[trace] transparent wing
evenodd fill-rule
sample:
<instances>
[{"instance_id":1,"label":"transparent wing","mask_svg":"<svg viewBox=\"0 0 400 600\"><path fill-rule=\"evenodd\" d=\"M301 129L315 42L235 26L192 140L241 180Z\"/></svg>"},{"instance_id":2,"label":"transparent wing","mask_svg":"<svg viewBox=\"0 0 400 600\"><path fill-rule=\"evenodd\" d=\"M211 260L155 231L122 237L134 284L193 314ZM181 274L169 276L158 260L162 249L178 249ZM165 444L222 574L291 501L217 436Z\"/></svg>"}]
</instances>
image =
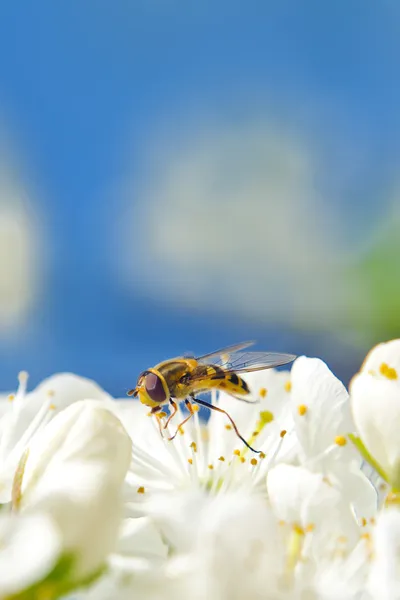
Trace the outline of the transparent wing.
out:
<instances>
[{"instance_id":1,"label":"transparent wing","mask_svg":"<svg viewBox=\"0 0 400 600\"><path fill-rule=\"evenodd\" d=\"M295 360L296 356L292 354L277 353L271 352L245 352L233 351L228 348L219 352L197 358L199 364L209 364L219 366L226 372L239 373L243 373L261 370L278 367L289 363Z\"/></svg>"},{"instance_id":2,"label":"transparent wing","mask_svg":"<svg viewBox=\"0 0 400 600\"><path fill-rule=\"evenodd\" d=\"M255 341L249 341L229 346L196 358L197 361L204 364L210 364L214 361L208 360L214 357L220 357L232 354L250 346L254 345Z\"/></svg>"}]
</instances>

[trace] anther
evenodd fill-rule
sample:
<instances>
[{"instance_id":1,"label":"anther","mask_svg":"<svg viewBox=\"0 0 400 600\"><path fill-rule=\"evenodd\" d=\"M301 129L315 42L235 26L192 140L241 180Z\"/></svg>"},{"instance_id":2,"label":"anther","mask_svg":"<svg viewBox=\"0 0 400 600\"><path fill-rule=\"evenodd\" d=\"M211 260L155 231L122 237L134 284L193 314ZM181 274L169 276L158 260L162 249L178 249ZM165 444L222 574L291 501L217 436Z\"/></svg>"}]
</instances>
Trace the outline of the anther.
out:
<instances>
[{"instance_id":1,"label":"anther","mask_svg":"<svg viewBox=\"0 0 400 600\"><path fill-rule=\"evenodd\" d=\"M240 457L240 460L243 464L246 460L245 457L241 456Z\"/></svg>"},{"instance_id":2,"label":"anther","mask_svg":"<svg viewBox=\"0 0 400 600\"><path fill-rule=\"evenodd\" d=\"M252 464L250 465L256 466L258 463L257 459L253 458L252 458L250 462Z\"/></svg>"},{"instance_id":3,"label":"anther","mask_svg":"<svg viewBox=\"0 0 400 600\"><path fill-rule=\"evenodd\" d=\"M281 430L280 435L281 438L285 437L286 433L287 435L287 430Z\"/></svg>"},{"instance_id":4,"label":"anther","mask_svg":"<svg viewBox=\"0 0 400 600\"><path fill-rule=\"evenodd\" d=\"M300 416L304 416L306 414L307 410L307 406L303 404L302 404L298 406L298 413Z\"/></svg>"},{"instance_id":5,"label":"anther","mask_svg":"<svg viewBox=\"0 0 400 600\"><path fill-rule=\"evenodd\" d=\"M190 446L196 454L197 450L197 446L196 442L193 441L190 445Z\"/></svg>"},{"instance_id":6,"label":"anther","mask_svg":"<svg viewBox=\"0 0 400 600\"><path fill-rule=\"evenodd\" d=\"M137 493L140 494L144 494L145 492L145 488L142 486L141 486L137 489Z\"/></svg>"},{"instance_id":7,"label":"anther","mask_svg":"<svg viewBox=\"0 0 400 600\"><path fill-rule=\"evenodd\" d=\"M194 404L193 406L192 404L192 408L193 412L198 412L200 408L199 406Z\"/></svg>"},{"instance_id":8,"label":"anther","mask_svg":"<svg viewBox=\"0 0 400 600\"><path fill-rule=\"evenodd\" d=\"M225 426L226 431L227 430L231 430L232 428L232 426L228 424L226 425Z\"/></svg>"},{"instance_id":9,"label":"anther","mask_svg":"<svg viewBox=\"0 0 400 600\"><path fill-rule=\"evenodd\" d=\"M363 517L361 520L361 524L364 528L367 524L367 522L366 518Z\"/></svg>"},{"instance_id":10,"label":"anther","mask_svg":"<svg viewBox=\"0 0 400 600\"><path fill-rule=\"evenodd\" d=\"M233 453L234 455L239 456L240 456L240 450L236 449L233 451Z\"/></svg>"},{"instance_id":11,"label":"anther","mask_svg":"<svg viewBox=\"0 0 400 600\"><path fill-rule=\"evenodd\" d=\"M265 453L261 451L259 456L260 456L261 459L263 459L267 456L266 455Z\"/></svg>"},{"instance_id":12,"label":"anther","mask_svg":"<svg viewBox=\"0 0 400 600\"><path fill-rule=\"evenodd\" d=\"M345 437L343 436L336 436L334 442L339 446L345 446L347 443L347 441Z\"/></svg>"},{"instance_id":13,"label":"anther","mask_svg":"<svg viewBox=\"0 0 400 600\"><path fill-rule=\"evenodd\" d=\"M224 462L225 460L224 456L220 456L218 459L219 461Z\"/></svg>"},{"instance_id":14,"label":"anther","mask_svg":"<svg viewBox=\"0 0 400 600\"><path fill-rule=\"evenodd\" d=\"M188 458L188 463L192 465L193 463L193 462L192 458Z\"/></svg>"},{"instance_id":15,"label":"anther","mask_svg":"<svg viewBox=\"0 0 400 600\"><path fill-rule=\"evenodd\" d=\"M265 388L261 388L259 391L259 395L261 398L265 398L267 394L267 389Z\"/></svg>"},{"instance_id":16,"label":"anther","mask_svg":"<svg viewBox=\"0 0 400 600\"><path fill-rule=\"evenodd\" d=\"M8 400L10 401L13 401L15 398L15 394L11 394L8 396Z\"/></svg>"},{"instance_id":17,"label":"anther","mask_svg":"<svg viewBox=\"0 0 400 600\"><path fill-rule=\"evenodd\" d=\"M383 362L380 366L380 373L387 378L391 380L397 380L398 378L397 371L393 368L391 366L390 368L388 364L384 363Z\"/></svg>"},{"instance_id":18,"label":"anther","mask_svg":"<svg viewBox=\"0 0 400 600\"><path fill-rule=\"evenodd\" d=\"M285 382L284 387L284 388L286 392L290 392L292 388L292 385L290 380L289 380Z\"/></svg>"},{"instance_id":19,"label":"anther","mask_svg":"<svg viewBox=\"0 0 400 600\"><path fill-rule=\"evenodd\" d=\"M211 464L209 464L208 467L208 469L213 470L214 468L215 467Z\"/></svg>"},{"instance_id":20,"label":"anther","mask_svg":"<svg viewBox=\"0 0 400 600\"><path fill-rule=\"evenodd\" d=\"M261 411L260 414L260 420L262 425L268 424L274 420L274 416L272 412L268 411Z\"/></svg>"}]
</instances>

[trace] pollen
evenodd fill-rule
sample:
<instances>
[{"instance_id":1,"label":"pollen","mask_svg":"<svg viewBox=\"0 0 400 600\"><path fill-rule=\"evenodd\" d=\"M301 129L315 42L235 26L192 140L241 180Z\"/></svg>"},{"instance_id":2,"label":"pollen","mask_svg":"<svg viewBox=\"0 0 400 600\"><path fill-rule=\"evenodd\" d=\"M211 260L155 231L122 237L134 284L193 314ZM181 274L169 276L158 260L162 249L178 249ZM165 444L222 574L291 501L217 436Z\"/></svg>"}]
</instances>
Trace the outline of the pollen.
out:
<instances>
[{"instance_id":1,"label":"pollen","mask_svg":"<svg viewBox=\"0 0 400 600\"><path fill-rule=\"evenodd\" d=\"M224 456L220 456L218 459L219 461L224 462L225 461L225 457Z\"/></svg>"},{"instance_id":2,"label":"pollen","mask_svg":"<svg viewBox=\"0 0 400 600\"><path fill-rule=\"evenodd\" d=\"M245 457L241 456L240 457L240 460L243 464L246 460Z\"/></svg>"},{"instance_id":3,"label":"pollen","mask_svg":"<svg viewBox=\"0 0 400 600\"><path fill-rule=\"evenodd\" d=\"M253 458L252 458L250 462L252 464L250 465L256 466L258 463L257 459Z\"/></svg>"},{"instance_id":4,"label":"pollen","mask_svg":"<svg viewBox=\"0 0 400 600\"><path fill-rule=\"evenodd\" d=\"M287 430L281 430L280 435L281 438L285 437L286 433L287 435Z\"/></svg>"},{"instance_id":5,"label":"pollen","mask_svg":"<svg viewBox=\"0 0 400 600\"><path fill-rule=\"evenodd\" d=\"M14 394L10 394L8 397L8 398L9 401L13 401L15 399L15 395Z\"/></svg>"},{"instance_id":6,"label":"pollen","mask_svg":"<svg viewBox=\"0 0 400 600\"><path fill-rule=\"evenodd\" d=\"M298 406L298 413L300 416L304 416L308 410L306 405L302 404Z\"/></svg>"},{"instance_id":7,"label":"pollen","mask_svg":"<svg viewBox=\"0 0 400 600\"><path fill-rule=\"evenodd\" d=\"M142 486L141 486L137 489L137 493L140 494L144 494L145 492L145 488Z\"/></svg>"},{"instance_id":8,"label":"pollen","mask_svg":"<svg viewBox=\"0 0 400 600\"><path fill-rule=\"evenodd\" d=\"M199 410L199 406L197 405L192 405L192 408L193 412L198 412Z\"/></svg>"},{"instance_id":9,"label":"pollen","mask_svg":"<svg viewBox=\"0 0 400 600\"><path fill-rule=\"evenodd\" d=\"M267 394L267 389L265 388L261 388L259 391L259 395L261 398L265 398Z\"/></svg>"},{"instance_id":10,"label":"pollen","mask_svg":"<svg viewBox=\"0 0 400 600\"><path fill-rule=\"evenodd\" d=\"M361 520L361 526L365 527L367 525L367 521L366 518L363 517Z\"/></svg>"},{"instance_id":11,"label":"pollen","mask_svg":"<svg viewBox=\"0 0 400 600\"><path fill-rule=\"evenodd\" d=\"M261 451L259 455L261 459L262 459L266 458L266 454L265 453Z\"/></svg>"},{"instance_id":12,"label":"pollen","mask_svg":"<svg viewBox=\"0 0 400 600\"><path fill-rule=\"evenodd\" d=\"M398 378L397 371L386 363L382 363L380 366L379 370L381 374L382 375L390 380L397 380Z\"/></svg>"},{"instance_id":13,"label":"pollen","mask_svg":"<svg viewBox=\"0 0 400 600\"><path fill-rule=\"evenodd\" d=\"M292 384L290 380L289 380L285 382L284 387L285 391L289 393L290 392L292 388Z\"/></svg>"},{"instance_id":14,"label":"pollen","mask_svg":"<svg viewBox=\"0 0 400 600\"><path fill-rule=\"evenodd\" d=\"M239 456L240 456L240 450L236 449L233 451L233 453L234 455Z\"/></svg>"},{"instance_id":15,"label":"pollen","mask_svg":"<svg viewBox=\"0 0 400 600\"><path fill-rule=\"evenodd\" d=\"M337 444L339 446L345 446L347 443L347 441L345 437L343 436L336 436L335 439L335 444Z\"/></svg>"},{"instance_id":16,"label":"pollen","mask_svg":"<svg viewBox=\"0 0 400 600\"><path fill-rule=\"evenodd\" d=\"M214 468L215 467L211 464L209 464L208 467L208 469L213 470Z\"/></svg>"},{"instance_id":17,"label":"pollen","mask_svg":"<svg viewBox=\"0 0 400 600\"><path fill-rule=\"evenodd\" d=\"M179 430L180 435L184 435L185 430L184 429L183 427L179 426L178 430Z\"/></svg>"},{"instance_id":18,"label":"pollen","mask_svg":"<svg viewBox=\"0 0 400 600\"><path fill-rule=\"evenodd\" d=\"M196 454L197 450L197 446L196 442L193 441L190 445L190 446Z\"/></svg>"},{"instance_id":19,"label":"pollen","mask_svg":"<svg viewBox=\"0 0 400 600\"><path fill-rule=\"evenodd\" d=\"M261 411L260 414L260 420L262 425L268 424L274 420L274 416L272 412L268 411Z\"/></svg>"},{"instance_id":20,"label":"pollen","mask_svg":"<svg viewBox=\"0 0 400 600\"><path fill-rule=\"evenodd\" d=\"M226 431L227 430L231 430L232 428L232 426L228 424L226 425L225 426Z\"/></svg>"},{"instance_id":21,"label":"pollen","mask_svg":"<svg viewBox=\"0 0 400 600\"><path fill-rule=\"evenodd\" d=\"M193 463L193 462L192 458L188 458L188 462L191 466Z\"/></svg>"}]
</instances>

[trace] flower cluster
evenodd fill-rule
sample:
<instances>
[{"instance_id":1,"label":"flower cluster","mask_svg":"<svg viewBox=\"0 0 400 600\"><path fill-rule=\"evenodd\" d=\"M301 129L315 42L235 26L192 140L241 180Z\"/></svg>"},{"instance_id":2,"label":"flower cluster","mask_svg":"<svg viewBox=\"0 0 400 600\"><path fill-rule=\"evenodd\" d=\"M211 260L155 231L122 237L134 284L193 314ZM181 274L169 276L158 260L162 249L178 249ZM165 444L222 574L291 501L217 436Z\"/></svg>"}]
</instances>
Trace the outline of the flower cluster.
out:
<instances>
[{"instance_id":1,"label":"flower cluster","mask_svg":"<svg viewBox=\"0 0 400 600\"><path fill-rule=\"evenodd\" d=\"M246 441L261 452L254 453L240 441L226 416L214 410L205 424L197 412L170 442L168 432L174 433L174 420L162 437L158 423L137 400L114 400L93 382L70 374L58 374L42 382L35 390L27 393L27 374L20 373L17 393L0 398L0 600L52 600L70 594L81 600L148 599L240 600L245 599L398 600L400 593L400 339L374 347L347 390L320 359L303 357L296 359L290 371L264 370L246 375L254 403L241 403L223 392L212 396L213 404L228 411ZM184 420L180 407L175 422Z\"/></svg>"}]
</instances>

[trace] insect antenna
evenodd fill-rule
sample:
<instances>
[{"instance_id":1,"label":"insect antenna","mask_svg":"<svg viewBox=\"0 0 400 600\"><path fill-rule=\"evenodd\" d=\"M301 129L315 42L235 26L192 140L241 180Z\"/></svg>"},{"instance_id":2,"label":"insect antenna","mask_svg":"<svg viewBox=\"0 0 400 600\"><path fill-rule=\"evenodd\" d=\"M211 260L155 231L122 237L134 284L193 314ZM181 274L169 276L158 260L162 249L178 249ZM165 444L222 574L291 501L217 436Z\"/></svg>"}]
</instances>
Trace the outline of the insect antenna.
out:
<instances>
[{"instance_id":1,"label":"insect antenna","mask_svg":"<svg viewBox=\"0 0 400 600\"><path fill-rule=\"evenodd\" d=\"M202 406L206 407L212 410L222 413L226 415L230 421L233 427L236 434L243 443L252 451L256 453L262 452L257 450L250 446L240 433L235 423L230 415L224 410L214 405L196 398L192 396L192 400L198 404Z\"/></svg>"}]
</instances>

